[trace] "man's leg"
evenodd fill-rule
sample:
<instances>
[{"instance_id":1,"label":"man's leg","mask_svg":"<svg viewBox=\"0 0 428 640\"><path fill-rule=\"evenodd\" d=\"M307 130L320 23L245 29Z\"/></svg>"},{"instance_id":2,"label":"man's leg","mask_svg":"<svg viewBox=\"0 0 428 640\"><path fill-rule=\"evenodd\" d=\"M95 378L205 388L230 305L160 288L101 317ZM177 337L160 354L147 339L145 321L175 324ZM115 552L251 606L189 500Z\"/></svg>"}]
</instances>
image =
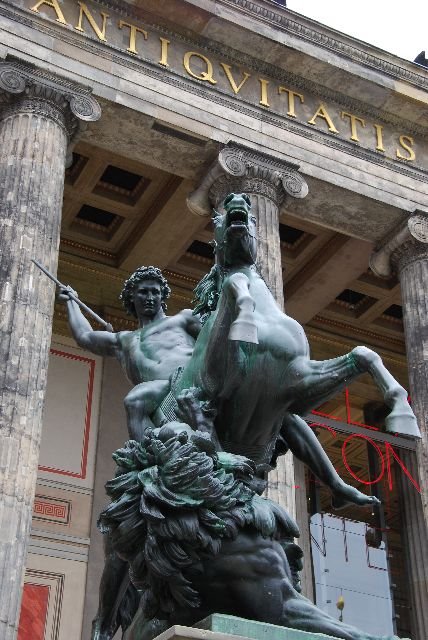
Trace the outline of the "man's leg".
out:
<instances>
[{"instance_id":1,"label":"man's leg","mask_svg":"<svg viewBox=\"0 0 428 640\"><path fill-rule=\"evenodd\" d=\"M127 424L130 439L141 441L147 429L153 429L155 426L151 418L159 407L162 401L169 391L170 385L169 380L156 380L142 383L134 387L125 398L124 403L127 416Z\"/></svg>"},{"instance_id":2,"label":"man's leg","mask_svg":"<svg viewBox=\"0 0 428 640\"><path fill-rule=\"evenodd\" d=\"M129 582L128 571L128 563L120 559L113 549L109 535L104 535L104 544L105 562L99 590L99 605L97 615L93 622L92 627L91 640L111 640L115 634L120 625L120 620L118 615L120 604Z\"/></svg>"}]
</instances>

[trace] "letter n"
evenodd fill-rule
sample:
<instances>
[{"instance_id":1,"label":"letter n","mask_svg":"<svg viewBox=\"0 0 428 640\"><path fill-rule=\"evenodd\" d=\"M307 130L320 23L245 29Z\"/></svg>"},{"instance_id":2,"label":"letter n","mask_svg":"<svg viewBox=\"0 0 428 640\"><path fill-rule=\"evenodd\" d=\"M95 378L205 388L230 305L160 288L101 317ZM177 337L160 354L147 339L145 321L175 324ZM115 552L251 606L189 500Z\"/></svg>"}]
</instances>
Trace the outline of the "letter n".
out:
<instances>
[{"instance_id":1,"label":"letter n","mask_svg":"<svg viewBox=\"0 0 428 640\"><path fill-rule=\"evenodd\" d=\"M100 12L103 20L101 30L95 21L92 15L84 2L78 2L80 9L78 24L75 29L79 31L84 32L83 25L82 27L83 20L84 16L100 41L106 41L106 21L109 15L103 12Z\"/></svg>"},{"instance_id":2,"label":"letter n","mask_svg":"<svg viewBox=\"0 0 428 640\"><path fill-rule=\"evenodd\" d=\"M421 493L421 489L418 483L413 477L403 462L394 450L391 444L385 441L385 448L387 461L388 481L389 487L391 491L393 487L391 468L391 455L399 465L404 473L415 487L418 492Z\"/></svg>"}]
</instances>

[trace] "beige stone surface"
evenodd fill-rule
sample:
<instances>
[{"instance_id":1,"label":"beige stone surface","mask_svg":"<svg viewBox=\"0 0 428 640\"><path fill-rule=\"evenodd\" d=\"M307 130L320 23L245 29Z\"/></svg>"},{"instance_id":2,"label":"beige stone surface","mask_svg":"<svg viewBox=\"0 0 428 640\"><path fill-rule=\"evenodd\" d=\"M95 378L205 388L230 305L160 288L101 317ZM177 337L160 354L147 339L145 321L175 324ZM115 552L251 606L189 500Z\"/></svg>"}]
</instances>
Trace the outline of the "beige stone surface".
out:
<instances>
[{"instance_id":1,"label":"beige stone surface","mask_svg":"<svg viewBox=\"0 0 428 640\"><path fill-rule=\"evenodd\" d=\"M45 390L53 308L53 287L51 282L40 278L31 265L31 258L37 255L51 271L56 272L59 238L64 165L66 148L66 136L63 126L48 117L27 111L27 104L23 102L2 119L0 132L1 216L2 254L0 267L2 288L1 293L2 341L5 366L0 387L1 404L3 408L2 441L0 460L0 491L1 499L0 522L0 636L5 640L14 639L17 630L25 556L30 527L40 441L42 412Z\"/></svg>"},{"instance_id":2,"label":"beige stone surface","mask_svg":"<svg viewBox=\"0 0 428 640\"><path fill-rule=\"evenodd\" d=\"M411 131L415 119L419 118L416 102L395 88L389 72L406 73L408 87L419 82L426 82L426 72L388 54L378 51L379 67L371 69L361 63L367 54L367 47L348 38L277 7L274 11L306 29L310 37L302 41L284 22L284 29L272 29L263 18L219 2L212 16L194 6L191 11L200 17L193 25L212 41L206 51L206 39L182 40L180 21L190 14L179 1L175 2L177 38L171 37L171 63L168 69L157 68L154 53L156 29L150 21L147 27L151 34L144 44L144 55L131 57L119 48L113 50L88 32L86 37L49 19L49 9L42 14L32 14L32 26L5 21L4 41L11 53L93 85L97 94L112 102L220 143L231 139L273 153L279 158L299 163L304 174L322 181L323 203L342 204L322 217L322 223L337 229L346 229L353 236L375 240L399 219L398 208L409 211L416 206L426 207L426 181L417 167L424 167L428 158L421 147L416 164L395 159L398 134L412 135L416 145L424 144L423 127L419 136ZM275 108L263 109L254 101L256 94L243 95L244 89L236 96L220 76L215 86L194 79L185 72L180 57L187 47L204 52L215 62L218 50L225 52L225 59L244 61L253 79L272 73L286 74L274 82L296 87L306 96L301 119L286 117ZM340 117L334 121L341 132L338 137L328 132L322 119L315 128L307 125L314 86L328 105L330 95L332 109L341 109L363 116L367 126L360 131L361 145L349 140L349 123ZM102 140L105 147L129 153L129 139L135 152L139 144L143 154L144 129L122 136L119 124L123 119L129 127L136 114L123 115L119 107L111 110L113 121L106 118L86 136L88 140ZM373 122L382 122L385 140L389 139L386 159L372 148ZM331 40L335 54L326 58L324 49L310 36L318 31ZM166 148L159 147L153 160L164 168L171 167L171 155ZM123 35L115 26L115 13L110 9L111 44L118 34ZM163 6L151 7L161 27L166 18ZM186 163L176 162L173 171L182 175L184 166L192 166ZM386 204L381 217L370 201ZM298 213L310 219L313 208L309 205ZM371 150L367 156L360 147L368 144ZM355 217L350 219L344 212L355 209ZM20 0L19 6L28 7L28 0ZM234 48L229 50L223 42L233 43ZM206 10L212 10L215 4L207 3ZM287 77L291 67L296 75ZM186 177L195 177L188 168ZM297 87L299 76L304 85ZM147 64L153 58L156 67ZM75 7L73 0L65 5ZM361 220L369 222L364 229ZM362 57L356 62L359 50Z\"/></svg>"},{"instance_id":3,"label":"beige stone surface","mask_svg":"<svg viewBox=\"0 0 428 640\"><path fill-rule=\"evenodd\" d=\"M34 584L47 585L50 589L50 596L48 606L48 613L45 626L45 637L51 637L57 640L81 640L83 608L85 592L86 564L82 562L29 553L27 560L27 575L26 580Z\"/></svg>"}]
</instances>

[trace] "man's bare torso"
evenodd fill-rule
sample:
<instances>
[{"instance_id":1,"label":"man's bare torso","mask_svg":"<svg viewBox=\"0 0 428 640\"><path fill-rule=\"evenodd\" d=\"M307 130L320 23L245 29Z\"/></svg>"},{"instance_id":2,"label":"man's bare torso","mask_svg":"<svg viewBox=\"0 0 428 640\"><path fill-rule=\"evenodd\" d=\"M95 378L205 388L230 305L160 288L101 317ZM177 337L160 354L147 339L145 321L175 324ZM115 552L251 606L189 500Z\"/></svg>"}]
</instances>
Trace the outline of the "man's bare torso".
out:
<instances>
[{"instance_id":1,"label":"man's bare torso","mask_svg":"<svg viewBox=\"0 0 428 640\"><path fill-rule=\"evenodd\" d=\"M118 333L118 358L129 380L135 385L154 380L167 380L177 367L185 365L191 356L194 348L195 340L187 331L189 309L174 316L163 318L135 331L123 332Z\"/></svg>"}]
</instances>

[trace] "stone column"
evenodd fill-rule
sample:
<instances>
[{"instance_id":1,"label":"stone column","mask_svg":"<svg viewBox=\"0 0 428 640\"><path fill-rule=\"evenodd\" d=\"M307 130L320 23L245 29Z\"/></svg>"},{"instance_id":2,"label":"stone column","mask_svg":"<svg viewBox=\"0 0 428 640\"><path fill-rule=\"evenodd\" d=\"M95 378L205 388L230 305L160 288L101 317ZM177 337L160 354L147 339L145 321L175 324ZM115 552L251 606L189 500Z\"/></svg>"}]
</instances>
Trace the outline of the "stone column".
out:
<instances>
[{"instance_id":1,"label":"stone column","mask_svg":"<svg viewBox=\"0 0 428 640\"><path fill-rule=\"evenodd\" d=\"M261 153L231 143L223 148L198 189L189 196L188 205L191 211L199 215L210 216L213 207L220 210L225 197L231 192L240 193L244 192L251 196L252 211L257 218L259 239L257 261L262 275L280 307L284 307L283 287L279 230L279 210L287 195L298 198L304 198L308 192L307 184L298 172L298 165L281 161Z\"/></svg>"},{"instance_id":2,"label":"stone column","mask_svg":"<svg viewBox=\"0 0 428 640\"><path fill-rule=\"evenodd\" d=\"M426 604L428 589L428 213L415 212L385 240L382 247L372 256L370 265L373 271L381 277L390 277L395 270L400 280L411 401L421 432L421 439L417 444L416 454L411 452L403 453L403 461L414 477L418 477L422 494L417 493L404 477L402 484L402 504L405 541L412 608L412 640L425 640L428 636L428 610Z\"/></svg>"},{"instance_id":3,"label":"stone column","mask_svg":"<svg viewBox=\"0 0 428 640\"><path fill-rule=\"evenodd\" d=\"M257 218L259 239L257 260L260 272L282 310L284 306L283 285L279 228L279 210L287 196L302 198L308 194L307 184L298 172L298 166L278 160L269 156L235 144L228 144L222 150L198 188L188 197L188 205L190 210L199 215L211 216L212 208L221 210L224 199L230 192L247 193L251 197L252 211ZM301 529L302 546L306 548L306 557L308 561L309 536L303 465L289 454L280 458L276 469L269 474L267 496L279 503L297 520ZM313 581L302 573L302 584L305 591L309 596ZM296 497L296 485L300 493ZM296 505L300 507L297 512Z\"/></svg>"},{"instance_id":4,"label":"stone column","mask_svg":"<svg viewBox=\"0 0 428 640\"><path fill-rule=\"evenodd\" d=\"M36 258L55 275L57 266L65 164L68 144L78 129L80 120L92 121L100 117L100 108L87 89L25 64L5 61L0 63L0 240L1 244L0 267L0 322L2 361L0 385L0 637L4 640L12 640L16 638L37 470L55 289L53 283L36 268L31 259Z\"/></svg>"}]
</instances>

